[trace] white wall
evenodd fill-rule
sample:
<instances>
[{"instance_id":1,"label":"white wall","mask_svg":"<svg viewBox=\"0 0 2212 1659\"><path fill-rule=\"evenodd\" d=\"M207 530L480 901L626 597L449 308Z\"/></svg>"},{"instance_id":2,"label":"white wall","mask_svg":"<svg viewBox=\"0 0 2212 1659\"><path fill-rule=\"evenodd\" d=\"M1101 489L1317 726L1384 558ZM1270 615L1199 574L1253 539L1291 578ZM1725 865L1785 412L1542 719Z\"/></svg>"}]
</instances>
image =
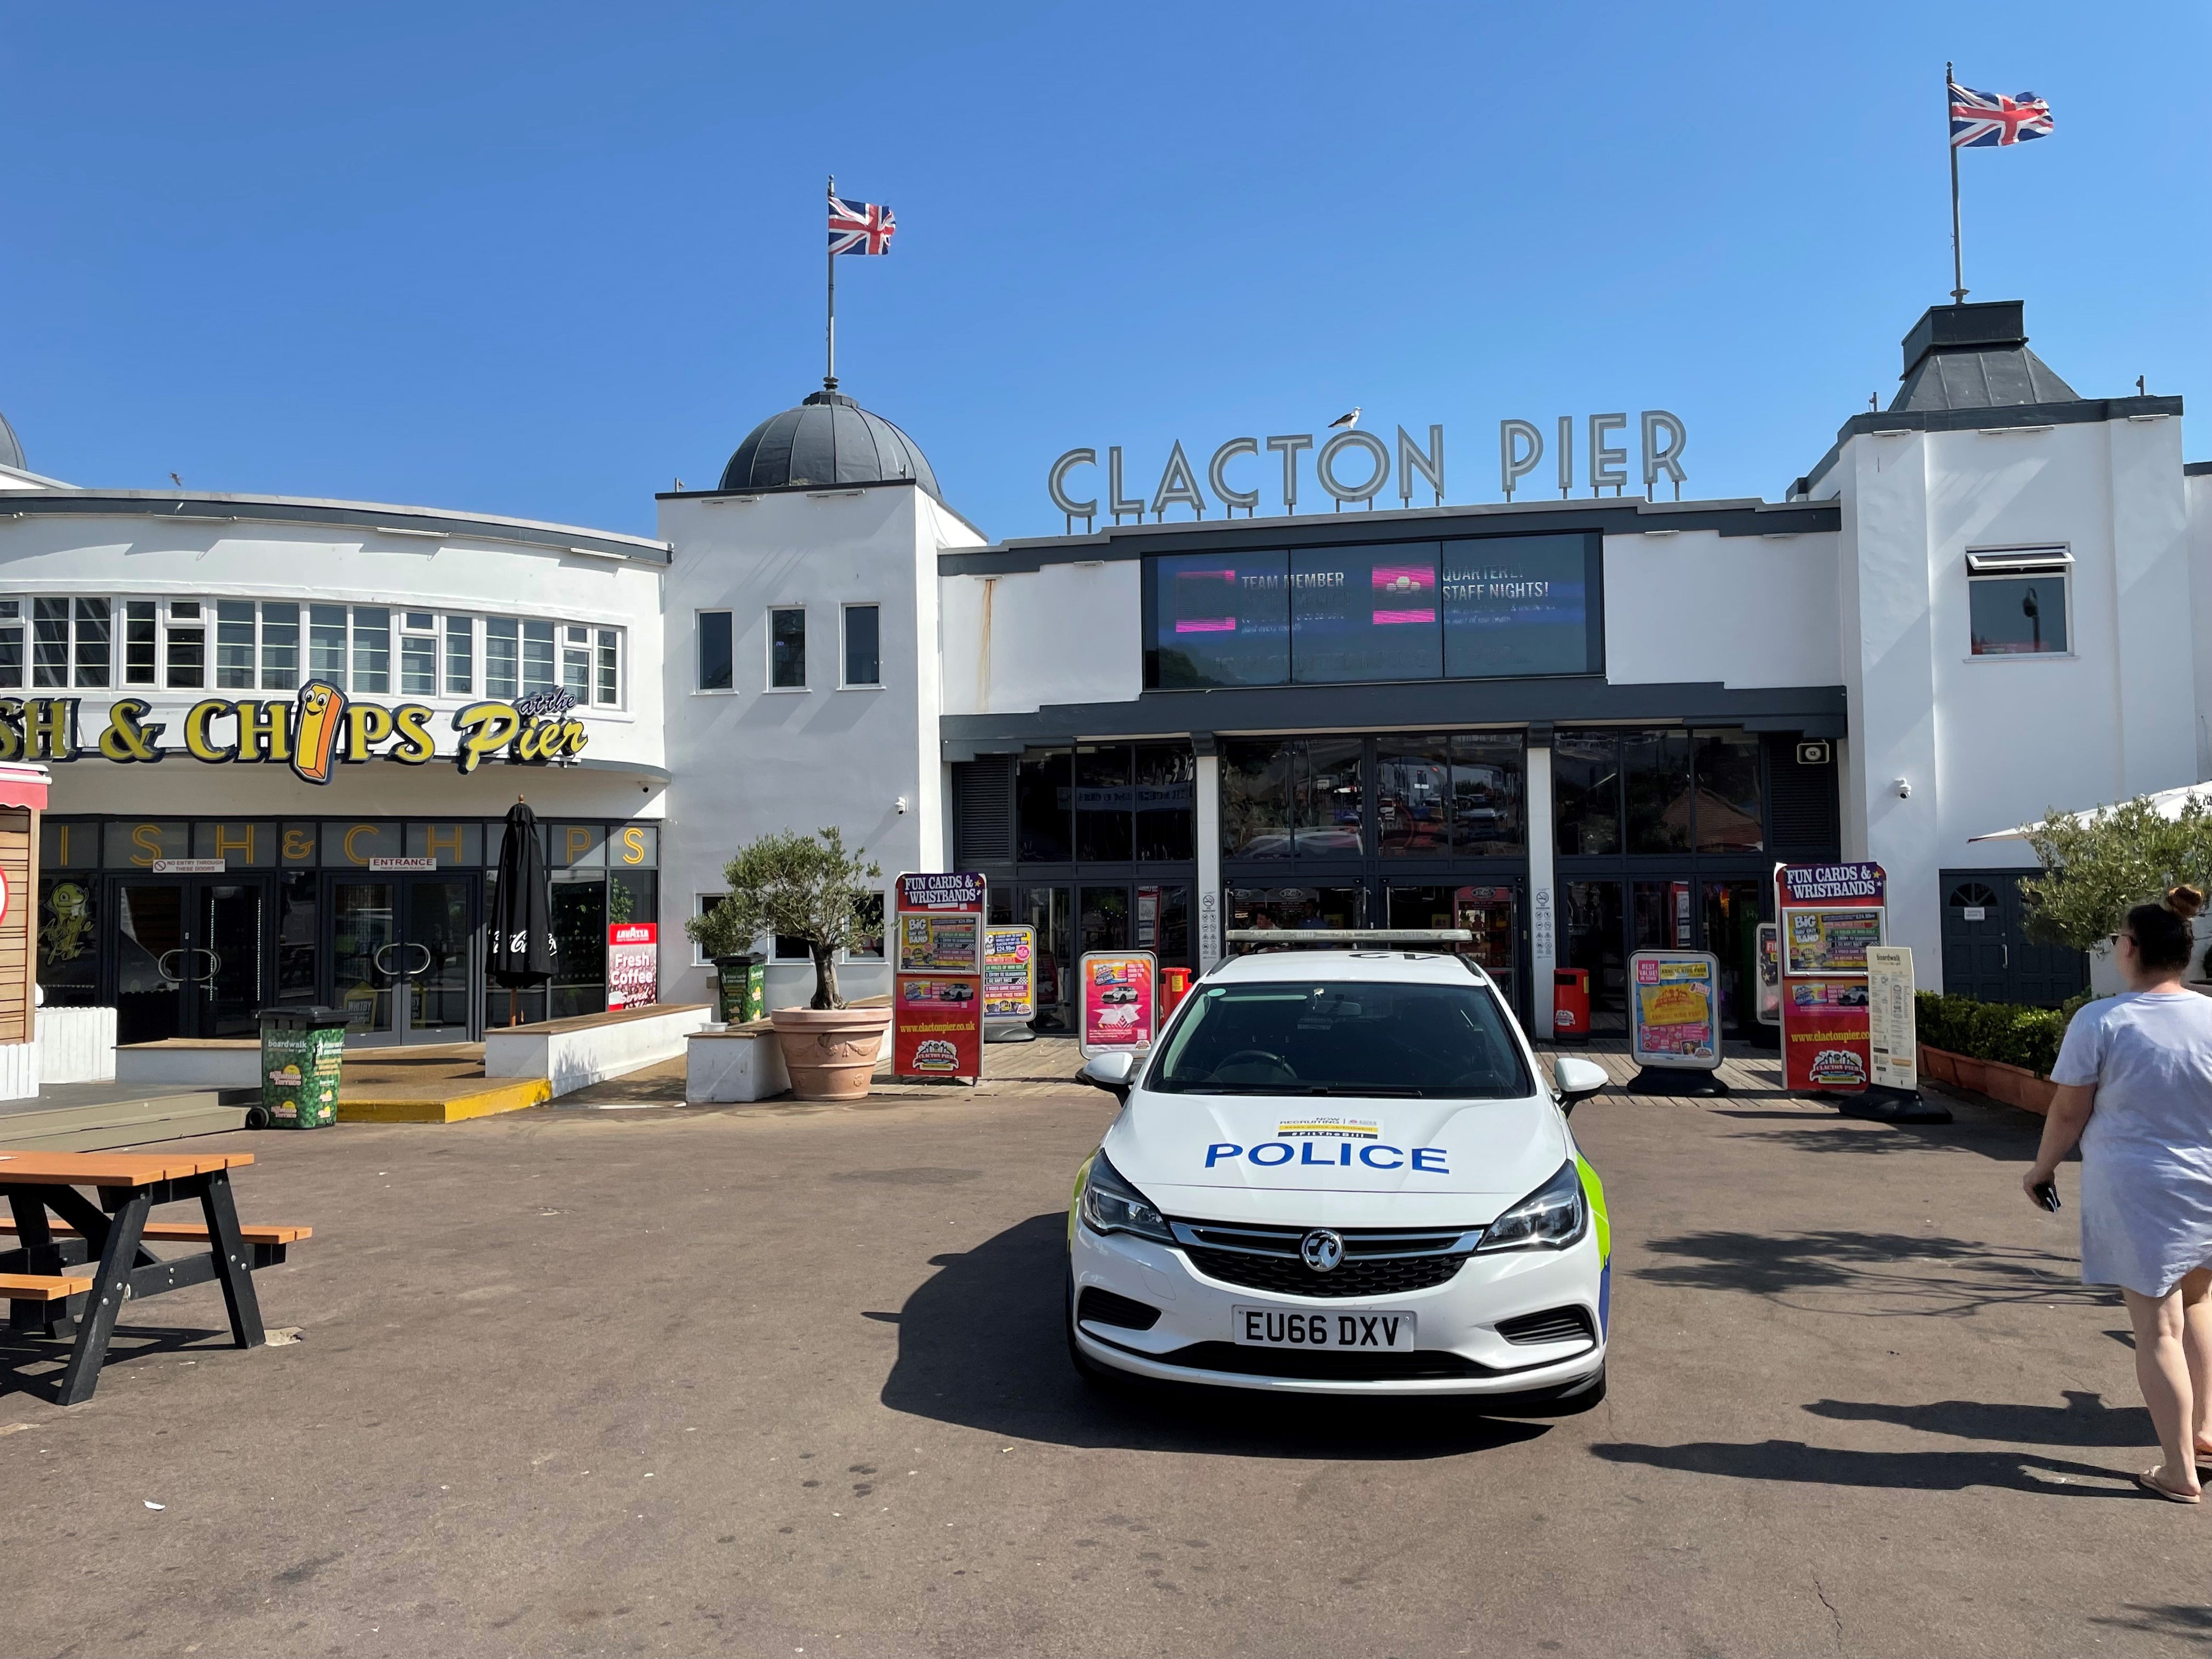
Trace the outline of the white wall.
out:
<instances>
[{"instance_id":1,"label":"white wall","mask_svg":"<svg viewBox=\"0 0 2212 1659\"><path fill-rule=\"evenodd\" d=\"M884 886L901 871L945 868L936 558L941 546L976 545L975 534L911 485L662 500L659 527L676 550L665 602L667 742L669 768L681 780L663 847L664 999L703 999L708 981L681 931L697 895L721 890L721 867L739 845L766 832L836 826L882 867ZM866 602L880 606L881 688L842 690L841 606ZM807 689L796 692L768 688L769 610L801 605L808 611ZM730 610L735 643L735 688L725 693L696 689L696 612ZM811 968L793 963L770 969L770 1006L799 1004L811 994ZM848 998L888 991L888 972L879 964L854 964L839 975Z\"/></svg>"},{"instance_id":2,"label":"white wall","mask_svg":"<svg viewBox=\"0 0 2212 1659\"><path fill-rule=\"evenodd\" d=\"M1725 538L1714 529L1606 537L1604 550L1607 678L1611 684L1710 682L1745 688L1836 684L1841 661L1833 617L1838 538L1826 532Z\"/></svg>"},{"instance_id":3,"label":"white wall","mask_svg":"<svg viewBox=\"0 0 2212 1659\"><path fill-rule=\"evenodd\" d=\"M2047 428L1854 435L1832 474L1844 515L1837 596L1851 733L1844 789L1845 854L1864 849L1889 872L1893 939L1914 949L1922 984L1940 988L1940 871L2017 866L2024 857L2019 842L1969 843L1969 836L2040 817L2051 806L2071 809L2195 781L2197 749L2191 611L2178 422L2122 420ZM2061 544L2073 553L2069 654L1973 658L1970 654L1966 555L1968 549Z\"/></svg>"},{"instance_id":4,"label":"white wall","mask_svg":"<svg viewBox=\"0 0 2212 1659\"><path fill-rule=\"evenodd\" d=\"M1038 570L994 576L953 575L940 579L944 618L946 714L1032 713L1042 705L1134 701L1142 690L1142 561L1123 560L1048 565Z\"/></svg>"},{"instance_id":5,"label":"white wall","mask_svg":"<svg viewBox=\"0 0 2212 1659\"><path fill-rule=\"evenodd\" d=\"M2197 780L2212 779L2212 471L2185 477L2185 497L2194 645L2197 751Z\"/></svg>"}]
</instances>

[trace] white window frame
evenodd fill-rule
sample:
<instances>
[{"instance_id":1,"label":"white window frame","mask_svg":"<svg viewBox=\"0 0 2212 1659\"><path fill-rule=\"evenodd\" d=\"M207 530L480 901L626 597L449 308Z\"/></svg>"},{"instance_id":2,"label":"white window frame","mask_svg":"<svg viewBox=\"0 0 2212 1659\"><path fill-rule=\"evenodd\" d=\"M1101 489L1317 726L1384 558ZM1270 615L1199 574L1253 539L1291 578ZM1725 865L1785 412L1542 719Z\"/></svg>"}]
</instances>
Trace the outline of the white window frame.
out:
<instances>
[{"instance_id":1,"label":"white window frame","mask_svg":"<svg viewBox=\"0 0 2212 1659\"><path fill-rule=\"evenodd\" d=\"M728 896L726 891L694 892L691 917L702 916ZM685 938L691 949L692 966L696 968L713 967L712 960L705 953L703 948L698 941L690 938L687 930Z\"/></svg>"},{"instance_id":2,"label":"white window frame","mask_svg":"<svg viewBox=\"0 0 2212 1659\"><path fill-rule=\"evenodd\" d=\"M856 954L848 949L839 951L838 956L839 965L873 966L886 963L890 957L890 922L894 918L890 891L883 890L877 893L882 905L879 919L883 932L884 949L874 955Z\"/></svg>"},{"instance_id":3,"label":"white window frame","mask_svg":"<svg viewBox=\"0 0 2212 1659\"><path fill-rule=\"evenodd\" d=\"M839 607L838 667L839 671L838 687L839 690L857 690L877 691L884 689L883 657L882 605L875 601L842 602ZM849 664L848 622L850 611L857 608L867 608L876 612L878 636L877 646L877 680L871 682L853 682L845 678Z\"/></svg>"},{"instance_id":4,"label":"white window frame","mask_svg":"<svg viewBox=\"0 0 2212 1659\"><path fill-rule=\"evenodd\" d=\"M696 696L727 696L738 695L738 653L734 611L725 607L696 608L693 612L693 659L692 694ZM730 683L725 686L707 687L700 683L703 676L703 632L702 619L710 616L720 616L728 619L730 626Z\"/></svg>"},{"instance_id":5,"label":"white window frame","mask_svg":"<svg viewBox=\"0 0 2212 1659\"><path fill-rule=\"evenodd\" d=\"M0 684L0 690L28 692L31 674L29 599L24 596L0 595L0 606L12 607L12 614L0 615L0 630L12 630L17 635L19 678L13 685Z\"/></svg>"},{"instance_id":6,"label":"white window frame","mask_svg":"<svg viewBox=\"0 0 2212 1659\"><path fill-rule=\"evenodd\" d=\"M158 600L159 684L163 690L190 690L204 694L211 686L214 671L212 601L203 598L171 596ZM199 685L190 686L173 684L171 678L171 650L173 632L179 629L197 629L200 635L201 665ZM179 603L198 606L198 615L180 617L175 611ZM304 640L301 661L306 661Z\"/></svg>"},{"instance_id":7,"label":"white window frame","mask_svg":"<svg viewBox=\"0 0 2212 1659\"><path fill-rule=\"evenodd\" d=\"M804 695L811 691L811 653L802 666L802 684L793 686L778 686L774 684L775 661L774 655L775 618L778 613L796 611L802 617L802 651L806 647L805 635L811 631L806 625L808 608L803 602L770 605L766 608L763 649L763 690L770 695Z\"/></svg>"},{"instance_id":8,"label":"white window frame","mask_svg":"<svg viewBox=\"0 0 2212 1659\"><path fill-rule=\"evenodd\" d=\"M2033 544L1967 549L1966 555L1967 594L1968 663L2070 660L2076 658L2074 605L2076 565L2068 544ZM2063 586L2067 648L2063 651L1977 653L1972 648L1972 602L1973 584L1978 580L2013 579L2029 575L2060 578Z\"/></svg>"}]
</instances>

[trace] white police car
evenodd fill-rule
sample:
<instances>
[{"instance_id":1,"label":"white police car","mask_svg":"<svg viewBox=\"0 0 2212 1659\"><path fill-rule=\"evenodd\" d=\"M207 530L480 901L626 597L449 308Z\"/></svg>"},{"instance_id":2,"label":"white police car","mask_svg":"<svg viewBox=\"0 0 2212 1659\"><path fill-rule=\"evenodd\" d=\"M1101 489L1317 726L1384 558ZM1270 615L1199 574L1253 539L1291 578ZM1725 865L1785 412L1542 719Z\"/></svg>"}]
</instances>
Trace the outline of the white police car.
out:
<instances>
[{"instance_id":1,"label":"white police car","mask_svg":"<svg viewBox=\"0 0 2212 1659\"><path fill-rule=\"evenodd\" d=\"M1122 1097L1125 1106L1079 1175L1069 1219L1068 1345L1079 1370L1281 1392L1486 1396L1500 1406L1577 1410L1604 1397L1610 1233L1601 1184L1571 1138L1565 1114L1607 1079L1588 1060L1560 1059L1549 1079L1492 982L1462 957L1360 948L1249 956L1230 960L1194 986L1149 1054L1096 1056L1079 1075Z\"/></svg>"}]
</instances>

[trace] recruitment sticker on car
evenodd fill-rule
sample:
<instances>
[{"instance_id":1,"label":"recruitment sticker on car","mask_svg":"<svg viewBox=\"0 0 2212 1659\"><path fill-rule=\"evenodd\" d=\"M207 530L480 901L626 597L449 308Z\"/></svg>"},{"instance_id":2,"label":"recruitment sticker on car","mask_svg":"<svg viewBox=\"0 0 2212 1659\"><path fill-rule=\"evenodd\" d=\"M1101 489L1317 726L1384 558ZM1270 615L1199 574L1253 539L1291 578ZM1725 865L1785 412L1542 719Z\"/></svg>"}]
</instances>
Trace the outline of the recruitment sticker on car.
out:
<instances>
[{"instance_id":1,"label":"recruitment sticker on car","mask_svg":"<svg viewBox=\"0 0 2212 1659\"><path fill-rule=\"evenodd\" d=\"M1279 1121L1277 1138L1283 1140L1325 1139L1370 1141L1380 1139L1380 1120L1317 1115Z\"/></svg>"},{"instance_id":2,"label":"recruitment sticker on car","mask_svg":"<svg viewBox=\"0 0 2212 1659\"><path fill-rule=\"evenodd\" d=\"M1357 1351L1410 1351L1415 1347L1415 1315L1410 1311L1369 1310L1323 1313L1237 1304L1232 1309L1232 1336L1239 1345L1271 1347Z\"/></svg>"}]
</instances>

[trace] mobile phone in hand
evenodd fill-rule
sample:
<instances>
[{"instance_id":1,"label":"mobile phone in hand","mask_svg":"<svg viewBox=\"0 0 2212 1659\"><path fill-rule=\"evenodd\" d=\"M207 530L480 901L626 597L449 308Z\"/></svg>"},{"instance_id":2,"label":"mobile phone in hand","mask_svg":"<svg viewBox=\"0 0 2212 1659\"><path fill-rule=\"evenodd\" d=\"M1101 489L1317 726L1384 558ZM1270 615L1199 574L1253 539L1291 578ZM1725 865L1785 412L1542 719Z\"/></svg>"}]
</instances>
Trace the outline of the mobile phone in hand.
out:
<instances>
[{"instance_id":1,"label":"mobile phone in hand","mask_svg":"<svg viewBox=\"0 0 2212 1659\"><path fill-rule=\"evenodd\" d=\"M2032 1190L2033 1195L2038 1203L2049 1212L2057 1213L2062 1206L2054 1180L2048 1180L2036 1185Z\"/></svg>"}]
</instances>

